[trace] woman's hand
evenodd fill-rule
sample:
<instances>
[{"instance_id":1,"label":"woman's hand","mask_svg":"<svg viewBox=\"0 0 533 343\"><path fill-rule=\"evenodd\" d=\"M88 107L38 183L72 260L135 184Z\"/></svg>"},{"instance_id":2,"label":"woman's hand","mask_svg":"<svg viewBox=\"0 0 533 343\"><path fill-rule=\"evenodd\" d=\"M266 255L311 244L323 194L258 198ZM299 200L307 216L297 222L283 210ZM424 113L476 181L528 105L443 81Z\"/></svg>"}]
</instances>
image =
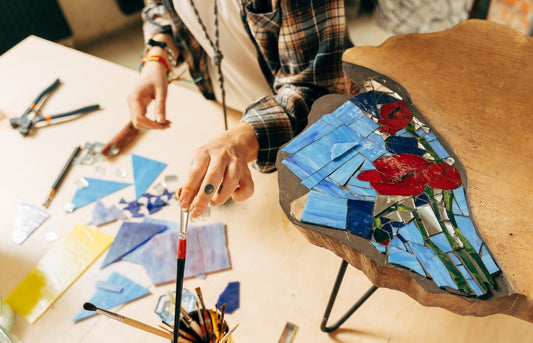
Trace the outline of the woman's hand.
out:
<instances>
[{"instance_id":1,"label":"woman's hand","mask_svg":"<svg viewBox=\"0 0 533 343\"><path fill-rule=\"evenodd\" d=\"M159 129L164 129L169 127L171 122L166 119L166 102L168 86L167 71L165 67L162 63L155 61L148 61L143 65L139 78L127 98L127 102L130 112L130 116L133 124L136 128ZM147 108L151 101L155 101L155 120L152 120L147 117Z\"/></svg>"},{"instance_id":2,"label":"woman's hand","mask_svg":"<svg viewBox=\"0 0 533 343\"><path fill-rule=\"evenodd\" d=\"M226 202L230 196L236 201L241 201L247 199L253 194L254 186L248 163L256 159L259 147L255 133L247 123L241 123L237 126L230 129L203 146L194 150L190 169L184 185L178 190L181 206L189 209L192 217L197 217L201 215L209 204L216 205Z\"/></svg>"}]
</instances>

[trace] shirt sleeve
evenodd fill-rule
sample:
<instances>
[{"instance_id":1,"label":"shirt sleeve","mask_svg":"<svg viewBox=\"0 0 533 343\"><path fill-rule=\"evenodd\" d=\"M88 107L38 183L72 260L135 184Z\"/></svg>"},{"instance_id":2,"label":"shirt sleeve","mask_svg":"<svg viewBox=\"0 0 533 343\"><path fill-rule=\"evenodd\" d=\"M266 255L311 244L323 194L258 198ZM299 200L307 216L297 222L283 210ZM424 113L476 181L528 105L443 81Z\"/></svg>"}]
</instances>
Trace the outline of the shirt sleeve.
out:
<instances>
[{"instance_id":1,"label":"shirt sleeve","mask_svg":"<svg viewBox=\"0 0 533 343\"><path fill-rule=\"evenodd\" d=\"M271 70L274 81L273 86L275 94L261 98L246 109L241 120L253 128L259 143L259 154L253 166L261 172L274 172L277 153L281 146L303 130L307 124L307 119L313 102L323 95L330 93L341 93L344 88L344 80L342 70L342 54L347 46L351 45L346 37L346 32L343 1L327 1L315 0L303 2L296 0L282 0L279 8L274 8L268 13L257 13L249 5L246 16L251 34L268 67L262 70ZM265 35L266 17L268 15L268 23L273 29ZM277 23L273 20L278 14L280 19Z\"/></svg>"}]
</instances>

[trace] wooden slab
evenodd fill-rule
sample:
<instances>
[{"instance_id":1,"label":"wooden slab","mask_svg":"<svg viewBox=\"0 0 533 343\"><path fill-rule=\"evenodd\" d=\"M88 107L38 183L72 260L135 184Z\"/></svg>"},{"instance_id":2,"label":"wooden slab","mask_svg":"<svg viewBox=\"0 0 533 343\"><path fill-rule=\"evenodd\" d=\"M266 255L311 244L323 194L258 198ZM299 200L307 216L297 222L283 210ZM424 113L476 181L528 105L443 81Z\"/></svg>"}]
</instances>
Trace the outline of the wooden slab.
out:
<instances>
[{"instance_id":1,"label":"wooden slab","mask_svg":"<svg viewBox=\"0 0 533 343\"><path fill-rule=\"evenodd\" d=\"M431 126L447 148L458 159L458 167L466 178L467 197L474 220L480 233L503 272L500 289L492 296L486 299L467 298L436 291L422 280L414 280L412 276L387 265L370 251L358 251L357 237L301 223L292 218L290 204L305 192L280 162L284 157L282 153L278 156L280 203L291 220L312 243L329 249L364 272L375 285L401 290L424 305L443 307L459 314L482 316L498 313L503 313L533 322L533 247L533 228L529 214L533 205L533 130L531 122L531 108L533 104L529 87L533 76L533 39L502 25L486 21L470 20L446 31L428 34L414 34L392 37L378 47L357 47L347 50L344 55L344 70L353 83L360 84L369 78L374 78L396 91L415 108L415 115ZM313 109L316 115L328 113L347 98L340 96L331 96L316 104Z\"/></svg>"}]
</instances>

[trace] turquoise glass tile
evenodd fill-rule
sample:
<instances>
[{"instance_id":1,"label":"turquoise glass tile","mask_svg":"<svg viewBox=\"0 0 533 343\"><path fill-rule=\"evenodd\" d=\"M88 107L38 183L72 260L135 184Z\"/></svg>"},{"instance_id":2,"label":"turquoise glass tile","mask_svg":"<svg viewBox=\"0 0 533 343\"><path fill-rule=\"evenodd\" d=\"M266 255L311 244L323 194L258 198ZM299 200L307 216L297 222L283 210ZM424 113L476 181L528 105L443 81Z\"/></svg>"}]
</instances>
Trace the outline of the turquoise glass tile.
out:
<instances>
[{"instance_id":1,"label":"turquoise glass tile","mask_svg":"<svg viewBox=\"0 0 533 343\"><path fill-rule=\"evenodd\" d=\"M486 267L489 273L492 274L498 271L499 271L499 269L492 257L486 248L484 244L483 245L481 249L481 256L482 260Z\"/></svg>"},{"instance_id":2,"label":"turquoise glass tile","mask_svg":"<svg viewBox=\"0 0 533 343\"><path fill-rule=\"evenodd\" d=\"M370 241L370 242L379 252L384 254L385 252L386 254L386 246L383 245L373 241Z\"/></svg>"},{"instance_id":3,"label":"turquoise glass tile","mask_svg":"<svg viewBox=\"0 0 533 343\"><path fill-rule=\"evenodd\" d=\"M379 125L369 118L367 116L363 115L355 121L348 126L358 133L363 137L367 137L375 131L375 130L379 128Z\"/></svg>"},{"instance_id":4,"label":"turquoise glass tile","mask_svg":"<svg viewBox=\"0 0 533 343\"><path fill-rule=\"evenodd\" d=\"M326 178L319 183L313 187L313 190L321 192L332 196L339 197L347 199L355 199L355 197L346 190L342 188L340 188L338 184L337 184L333 181L327 178Z\"/></svg>"},{"instance_id":5,"label":"turquoise glass tile","mask_svg":"<svg viewBox=\"0 0 533 343\"><path fill-rule=\"evenodd\" d=\"M459 230L471 244L475 250L478 254L483 243L476 231L474 227L470 217L456 216L455 215L455 219L457 223Z\"/></svg>"},{"instance_id":6,"label":"turquoise glass tile","mask_svg":"<svg viewBox=\"0 0 533 343\"><path fill-rule=\"evenodd\" d=\"M394 264L403 266L410 269L423 276L426 277L426 274L424 270L417 259L414 255L404 250L398 248L394 246L389 245L388 262Z\"/></svg>"},{"instance_id":7,"label":"turquoise glass tile","mask_svg":"<svg viewBox=\"0 0 533 343\"><path fill-rule=\"evenodd\" d=\"M463 187L459 187L453 190L453 192L454 198L460 210L463 214L465 216L469 216L469 212L466 199L465 191Z\"/></svg>"},{"instance_id":8,"label":"turquoise glass tile","mask_svg":"<svg viewBox=\"0 0 533 343\"><path fill-rule=\"evenodd\" d=\"M339 229L346 229L347 204L347 200L335 197L322 193L314 191L310 191L309 196L302 214L302 222L331 227Z\"/></svg>"},{"instance_id":9,"label":"turquoise glass tile","mask_svg":"<svg viewBox=\"0 0 533 343\"><path fill-rule=\"evenodd\" d=\"M440 158L445 158L449 157L449 154L441 144L441 143L436 140L434 141L429 142L429 144L437 154Z\"/></svg>"},{"instance_id":10,"label":"turquoise glass tile","mask_svg":"<svg viewBox=\"0 0 533 343\"><path fill-rule=\"evenodd\" d=\"M416 226L414 222L415 221L412 221L406 225L400 229L399 228L398 234L402 236L406 241L415 243L420 245L424 245L424 240L419 230Z\"/></svg>"},{"instance_id":11,"label":"turquoise glass tile","mask_svg":"<svg viewBox=\"0 0 533 343\"><path fill-rule=\"evenodd\" d=\"M349 101L347 101L336 110L333 113L337 118L345 124L348 125L350 124L357 119L362 116L364 116L364 114L359 108Z\"/></svg>"},{"instance_id":12,"label":"turquoise glass tile","mask_svg":"<svg viewBox=\"0 0 533 343\"><path fill-rule=\"evenodd\" d=\"M320 120L324 121L324 122L333 127L336 128L344 124L343 123L340 119L336 118L338 117L334 114L336 113L329 113L331 114L326 114L322 116Z\"/></svg>"},{"instance_id":13,"label":"turquoise glass tile","mask_svg":"<svg viewBox=\"0 0 533 343\"><path fill-rule=\"evenodd\" d=\"M336 171L329 175L329 178L341 185L345 185L352 176L361 166L365 160L363 156L358 154L354 156L344 164L337 169Z\"/></svg>"},{"instance_id":14,"label":"turquoise glass tile","mask_svg":"<svg viewBox=\"0 0 533 343\"><path fill-rule=\"evenodd\" d=\"M317 140L321 137L333 131L335 127L329 126L324 120L319 120L304 131L299 134L284 147L282 151L293 154Z\"/></svg>"},{"instance_id":15,"label":"turquoise glass tile","mask_svg":"<svg viewBox=\"0 0 533 343\"><path fill-rule=\"evenodd\" d=\"M453 250L446 236L443 232L441 232L430 237L431 241L436 244L439 249L445 253L449 253Z\"/></svg>"}]
</instances>

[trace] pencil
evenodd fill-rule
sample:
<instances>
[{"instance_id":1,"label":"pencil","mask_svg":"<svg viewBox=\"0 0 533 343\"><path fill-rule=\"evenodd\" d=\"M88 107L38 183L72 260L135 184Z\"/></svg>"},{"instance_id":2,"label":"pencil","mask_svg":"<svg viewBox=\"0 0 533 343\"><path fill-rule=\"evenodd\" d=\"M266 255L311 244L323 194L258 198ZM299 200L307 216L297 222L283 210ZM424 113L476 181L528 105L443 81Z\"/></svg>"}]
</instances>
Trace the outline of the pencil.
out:
<instances>
[{"instance_id":1,"label":"pencil","mask_svg":"<svg viewBox=\"0 0 533 343\"><path fill-rule=\"evenodd\" d=\"M81 149L80 146L76 146L70 157L52 186L46 199L43 203L43 207L47 208L54 197L58 189L66 175L72 164L75 158L78 154Z\"/></svg>"}]
</instances>

